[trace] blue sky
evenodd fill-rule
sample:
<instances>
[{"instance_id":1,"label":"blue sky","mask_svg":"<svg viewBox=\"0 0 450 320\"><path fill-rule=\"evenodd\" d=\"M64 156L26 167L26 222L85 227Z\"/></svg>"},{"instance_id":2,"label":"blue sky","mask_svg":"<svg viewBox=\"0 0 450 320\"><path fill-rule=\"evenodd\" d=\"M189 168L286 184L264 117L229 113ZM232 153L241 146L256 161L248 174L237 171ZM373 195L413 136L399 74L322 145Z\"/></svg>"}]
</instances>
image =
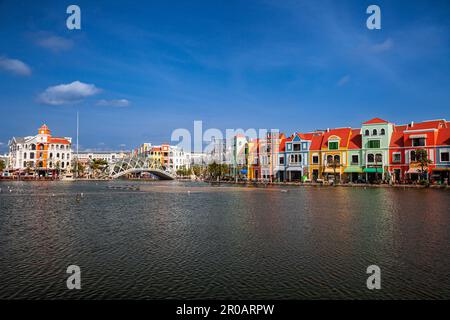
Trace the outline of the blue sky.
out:
<instances>
[{"instance_id":1,"label":"blue sky","mask_svg":"<svg viewBox=\"0 0 450 320\"><path fill-rule=\"evenodd\" d=\"M0 4L0 152L5 152L9 137L34 134L40 124L46 122L56 135L75 136L76 112L80 112L81 126L80 147L94 149L129 149L143 142L169 142L171 133L176 128L193 129L193 120L203 120L205 128L275 128L287 132L346 126L358 127L363 121L376 116L398 123L438 118L449 118L450 86L450 3L446 1L334 1L210 1L38 1L2 0ZM66 7L71 4L80 5L82 15L82 29L71 31L66 28ZM382 30L368 30L365 25L367 17L366 9L371 3L381 6Z\"/></svg>"}]
</instances>

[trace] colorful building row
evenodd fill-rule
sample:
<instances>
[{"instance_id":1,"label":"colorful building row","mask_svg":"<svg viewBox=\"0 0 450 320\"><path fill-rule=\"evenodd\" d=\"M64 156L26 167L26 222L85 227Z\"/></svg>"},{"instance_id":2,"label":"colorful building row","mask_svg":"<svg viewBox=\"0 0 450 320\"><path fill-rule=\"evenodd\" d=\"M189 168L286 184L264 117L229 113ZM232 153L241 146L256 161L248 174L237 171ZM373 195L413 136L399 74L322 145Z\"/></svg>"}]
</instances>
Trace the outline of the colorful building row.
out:
<instances>
[{"instance_id":1,"label":"colorful building row","mask_svg":"<svg viewBox=\"0 0 450 320\"><path fill-rule=\"evenodd\" d=\"M324 181L359 182L388 181L396 183L414 181L421 177L435 181L448 181L450 169L449 153L450 149L450 122L443 119L398 125L379 118L375 118L363 123L361 128L352 128L348 127L322 130L306 133L295 133L288 137L283 134L269 135L264 139L250 139L245 142L244 152L234 149L234 163L242 166L244 162L247 168L238 172L244 172L249 180L290 181ZM428 161L425 166L419 158L421 154L419 150L425 150Z\"/></svg>"}]
</instances>

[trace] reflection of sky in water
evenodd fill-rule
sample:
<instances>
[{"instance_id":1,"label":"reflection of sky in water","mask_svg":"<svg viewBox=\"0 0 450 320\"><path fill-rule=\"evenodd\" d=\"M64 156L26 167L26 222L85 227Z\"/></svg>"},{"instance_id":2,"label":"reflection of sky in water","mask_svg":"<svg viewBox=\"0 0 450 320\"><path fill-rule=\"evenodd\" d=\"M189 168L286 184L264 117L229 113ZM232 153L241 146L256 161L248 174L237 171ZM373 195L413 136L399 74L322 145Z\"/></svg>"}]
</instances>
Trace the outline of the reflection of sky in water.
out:
<instances>
[{"instance_id":1,"label":"reflection of sky in water","mask_svg":"<svg viewBox=\"0 0 450 320\"><path fill-rule=\"evenodd\" d=\"M43 183L1 183L0 206L0 298L74 298L128 298L286 298L297 299L320 298L450 298L448 245L450 241L449 191L416 189L283 187L251 188L230 185L212 186L200 183L115 181L111 182ZM65 268L72 263L81 265L83 275L83 292L77 293L65 291ZM370 263L382 267L382 290L378 292L367 291L365 269ZM75 199L81 191L84 195L80 202Z\"/></svg>"}]
</instances>

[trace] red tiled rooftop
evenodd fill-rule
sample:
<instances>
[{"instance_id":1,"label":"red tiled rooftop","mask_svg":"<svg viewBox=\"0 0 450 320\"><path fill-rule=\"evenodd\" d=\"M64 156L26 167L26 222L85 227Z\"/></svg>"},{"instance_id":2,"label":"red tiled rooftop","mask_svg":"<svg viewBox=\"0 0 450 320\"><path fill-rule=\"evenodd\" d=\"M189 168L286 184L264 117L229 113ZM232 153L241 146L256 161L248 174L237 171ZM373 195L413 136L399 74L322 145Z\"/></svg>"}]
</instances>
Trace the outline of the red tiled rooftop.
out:
<instances>
[{"instance_id":1,"label":"red tiled rooftop","mask_svg":"<svg viewBox=\"0 0 450 320\"><path fill-rule=\"evenodd\" d=\"M436 144L439 146L446 145L450 145L450 126L447 126L449 127L439 129L438 133L437 140Z\"/></svg>"},{"instance_id":2,"label":"red tiled rooftop","mask_svg":"<svg viewBox=\"0 0 450 320\"><path fill-rule=\"evenodd\" d=\"M447 127L447 122L443 119L438 119L436 120L425 121L421 122L415 123L414 122L407 125L407 129L405 130L417 130L432 129L436 129L443 128Z\"/></svg>"},{"instance_id":3,"label":"red tiled rooftop","mask_svg":"<svg viewBox=\"0 0 450 320\"><path fill-rule=\"evenodd\" d=\"M362 124L376 124L383 123L387 123L389 122L380 118L374 118L372 119L367 121Z\"/></svg>"},{"instance_id":4,"label":"red tiled rooftop","mask_svg":"<svg viewBox=\"0 0 450 320\"><path fill-rule=\"evenodd\" d=\"M352 129L352 131L349 143L348 149L353 149L351 150L357 149L361 149L362 147L362 136L360 132L360 129Z\"/></svg>"},{"instance_id":5,"label":"red tiled rooftop","mask_svg":"<svg viewBox=\"0 0 450 320\"><path fill-rule=\"evenodd\" d=\"M53 137L49 139L49 143L66 144L70 144L70 143L67 139L63 138L55 137Z\"/></svg>"},{"instance_id":6,"label":"red tiled rooftop","mask_svg":"<svg viewBox=\"0 0 450 320\"><path fill-rule=\"evenodd\" d=\"M313 133L297 133L298 136L303 140L311 140L313 136Z\"/></svg>"},{"instance_id":7,"label":"red tiled rooftop","mask_svg":"<svg viewBox=\"0 0 450 320\"><path fill-rule=\"evenodd\" d=\"M352 130L351 128L339 128L335 129L332 129L324 133L323 139L322 142L322 147L324 148L328 148L328 139L333 136L337 136L340 140L340 148L344 148L348 146L348 143Z\"/></svg>"},{"instance_id":8,"label":"red tiled rooftop","mask_svg":"<svg viewBox=\"0 0 450 320\"><path fill-rule=\"evenodd\" d=\"M400 126L395 126L392 134L390 144L389 146L392 147L404 147L404 135L403 131L406 129L407 125L402 125Z\"/></svg>"},{"instance_id":9,"label":"red tiled rooftop","mask_svg":"<svg viewBox=\"0 0 450 320\"><path fill-rule=\"evenodd\" d=\"M320 150L321 148L323 138L323 134L321 133L314 133L311 140L310 150Z\"/></svg>"}]
</instances>

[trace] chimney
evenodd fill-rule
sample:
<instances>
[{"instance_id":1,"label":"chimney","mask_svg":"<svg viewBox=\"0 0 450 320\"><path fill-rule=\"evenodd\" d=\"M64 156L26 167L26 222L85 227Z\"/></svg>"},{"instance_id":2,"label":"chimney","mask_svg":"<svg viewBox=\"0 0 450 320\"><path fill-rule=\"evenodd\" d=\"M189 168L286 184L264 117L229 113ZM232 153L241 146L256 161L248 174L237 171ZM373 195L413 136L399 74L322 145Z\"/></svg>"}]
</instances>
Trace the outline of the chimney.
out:
<instances>
[{"instance_id":1,"label":"chimney","mask_svg":"<svg viewBox=\"0 0 450 320\"><path fill-rule=\"evenodd\" d=\"M412 127L410 128L414 127L414 121L411 121L410 127Z\"/></svg>"},{"instance_id":2,"label":"chimney","mask_svg":"<svg viewBox=\"0 0 450 320\"><path fill-rule=\"evenodd\" d=\"M328 129L325 131L330 132L330 128L326 128Z\"/></svg>"}]
</instances>

